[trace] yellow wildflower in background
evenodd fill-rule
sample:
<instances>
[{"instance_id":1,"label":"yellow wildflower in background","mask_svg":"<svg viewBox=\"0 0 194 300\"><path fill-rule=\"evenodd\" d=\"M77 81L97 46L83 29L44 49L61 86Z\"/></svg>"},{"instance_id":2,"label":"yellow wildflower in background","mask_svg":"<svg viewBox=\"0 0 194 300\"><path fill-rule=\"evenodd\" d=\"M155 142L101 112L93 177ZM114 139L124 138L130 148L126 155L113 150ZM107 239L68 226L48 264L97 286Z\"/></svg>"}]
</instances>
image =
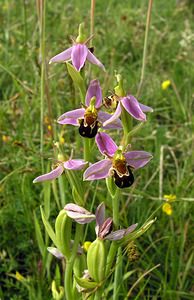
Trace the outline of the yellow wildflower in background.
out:
<instances>
[{"instance_id":1,"label":"yellow wildflower in background","mask_svg":"<svg viewBox=\"0 0 194 300\"><path fill-rule=\"evenodd\" d=\"M171 81L170 80L166 80L162 82L161 86L162 90L166 90L171 84Z\"/></svg>"},{"instance_id":2,"label":"yellow wildflower in background","mask_svg":"<svg viewBox=\"0 0 194 300\"><path fill-rule=\"evenodd\" d=\"M172 212L173 212L171 204L167 203L166 203L164 204L163 204L162 208L163 212L170 216L171 214L172 216Z\"/></svg>"},{"instance_id":3,"label":"yellow wildflower in background","mask_svg":"<svg viewBox=\"0 0 194 300\"><path fill-rule=\"evenodd\" d=\"M62 146L65 142L65 141L64 137L60 136L59 141L59 142Z\"/></svg>"},{"instance_id":4,"label":"yellow wildflower in background","mask_svg":"<svg viewBox=\"0 0 194 300\"><path fill-rule=\"evenodd\" d=\"M170 216L171 214L172 216L173 210L172 205L170 203L174 202L176 199L176 195L172 194L168 194L170 195L164 195L163 198L164 198L166 202L167 203L163 204L162 209L163 212Z\"/></svg>"},{"instance_id":5,"label":"yellow wildflower in background","mask_svg":"<svg viewBox=\"0 0 194 300\"><path fill-rule=\"evenodd\" d=\"M7 142L10 140L10 137L5 135L2 135L2 141L6 143Z\"/></svg>"},{"instance_id":6,"label":"yellow wildflower in background","mask_svg":"<svg viewBox=\"0 0 194 300\"><path fill-rule=\"evenodd\" d=\"M17 271L16 270L15 278L19 281L25 281L25 277L22 275Z\"/></svg>"},{"instance_id":7,"label":"yellow wildflower in background","mask_svg":"<svg viewBox=\"0 0 194 300\"><path fill-rule=\"evenodd\" d=\"M172 194L168 194L170 195L164 195L164 199L169 202L174 202L176 199L176 195Z\"/></svg>"},{"instance_id":8,"label":"yellow wildflower in background","mask_svg":"<svg viewBox=\"0 0 194 300\"><path fill-rule=\"evenodd\" d=\"M52 130L52 126L50 125L47 126L49 132L50 131Z\"/></svg>"},{"instance_id":9,"label":"yellow wildflower in background","mask_svg":"<svg viewBox=\"0 0 194 300\"><path fill-rule=\"evenodd\" d=\"M46 124L50 124L50 120L48 116L45 116L44 119L44 123Z\"/></svg>"},{"instance_id":10,"label":"yellow wildflower in background","mask_svg":"<svg viewBox=\"0 0 194 300\"><path fill-rule=\"evenodd\" d=\"M91 244L91 242L90 241L86 241L85 243L84 241L83 248L86 252L87 252Z\"/></svg>"}]
</instances>

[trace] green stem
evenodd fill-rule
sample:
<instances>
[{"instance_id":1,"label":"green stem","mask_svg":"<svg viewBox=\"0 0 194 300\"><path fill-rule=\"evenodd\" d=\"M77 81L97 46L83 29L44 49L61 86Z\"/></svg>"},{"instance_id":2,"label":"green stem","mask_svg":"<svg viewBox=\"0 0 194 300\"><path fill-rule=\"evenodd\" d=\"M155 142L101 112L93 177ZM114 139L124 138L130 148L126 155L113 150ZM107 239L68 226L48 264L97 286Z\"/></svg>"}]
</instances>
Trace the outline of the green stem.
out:
<instances>
[{"instance_id":1,"label":"green stem","mask_svg":"<svg viewBox=\"0 0 194 300\"><path fill-rule=\"evenodd\" d=\"M95 293L94 300L101 300L102 299L101 295L102 297L103 289L102 288L98 288L96 292Z\"/></svg>"},{"instance_id":2,"label":"green stem","mask_svg":"<svg viewBox=\"0 0 194 300\"><path fill-rule=\"evenodd\" d=\"M119 298L119 291L121 283L122 273L122 251L121 247L119 247L118 252L116 263L115 274L114 279L113 296L113 300L118 300Z\"/></svg>"},{"instance_id":3,"label":"green stem","mask_svg":"<svg viewBox=\"0 0 194 300\"><path fill-rule=\"evenodd\" d=\"M84 152L84 160L89 162L90 160L91 146L90 139L88 138L83 138Z\"/></svg>"},{"instance_id":4,"label":"green stem","mask_svg":"<svg viewBox=\"0 0 194 300\"><path fill-rule=\"evenodd\" d=\"M65 274L65 288L66 298L67 300L71 300L74 299L73 290L73 275L72 277L73 270L73 266L77 252L78 246L82 236L82 227L80 224L76 224L76 230L73 247L71 252L71 256L70 259L67 260Z\"/></svg>"},{"instance_id":5,"label":"green stem","mask_svg":"<svg viewBox=\"0 0 194 300\"><path fill-rule=\"evenodd\" d=\"M72 290L73 289L72 278L73 262L71 261L67 261L66 265L65 274L65 288L66 298L67 300L71 300L73 299L73 295Z\"/></svg>"},{"instance_id":6,"label":"green stem","mask_svg":"<svg viewBox=\"0 0 194 300\"><path fill-rule=\"evenodd\" d=\"M142 65L140 81L138 88L137 95L137 99L139 96L142 88L145 72L146 58L147 54L148 38L149 29L150 27L151 15L153 0L149 0L149 3L147 13L146 26L144 42L143 55Z\"/></svg>"},{"instance_id":7,"label":"green stem","mask_svg":"<svg viewBox=\"0 0 194 300\"><path fill-rule=\"evenodd\" d=\"M91 0L90 13L90 37L91 37L94 35L94 21L95 5L96 0L95 2L95 0ZM88 78L90 82L91 76L91 72L92 68L91 64L89 64L88 74ZM92 47L93 45L93 39L91 38L90 41L89 46Z\"/></svg>"},{"instance_id":8,"label":"green stem","mask_svg":"<svg viewBox=\"0 0 194 300\"><path fill-rule=\"evenodd\" d=\"M94 20L95 4L96 1L95 0L91 0L91 4L90 15L90 36L93 36L94 32ZM92 47L92 38L90 41L90 47Z\"/></svg>"},{"instance_id":9,"label":"green stem","mask_svg":"<svg viewBox=\"0 0 194 300\"><path fill-rule=\"evenodd\" d=\"M113 222L116 228L118 228L119 224L119 190L118 187L115 194L112 198L113 214Z\"/></svg>"},{"instance_id":10,"label":"green stem","mask_svg":"<svg viewBox=\"0 0 194 300\"><path fill-rule=\"evenodd\" d=\"M40 94L41 92L40 99L40 105L41 109L40 114L40 148L41 160L42 172L44 172L44 166L43 155L44 133L43 127L44 125L44 103L45 83L45 37L45 25L46 5L46 0L40 2L40 13L39 18L40 26L39 24L40 32L40 42L41 62L41 81Z\"/></svg>"},{"instance_id":11,"label":"green stem","mask_svg":"<svg viewBox=\"0 0 194 300\"><path fill-rule=\"evenodd\" d=\"M117 252L118 246L115 242L112 242L110 248L107 258L106 271L105 276L106 274L106 277L110 275L111 268L113 264L113 262L115 258Z\"/></svg>"}]
</instances>

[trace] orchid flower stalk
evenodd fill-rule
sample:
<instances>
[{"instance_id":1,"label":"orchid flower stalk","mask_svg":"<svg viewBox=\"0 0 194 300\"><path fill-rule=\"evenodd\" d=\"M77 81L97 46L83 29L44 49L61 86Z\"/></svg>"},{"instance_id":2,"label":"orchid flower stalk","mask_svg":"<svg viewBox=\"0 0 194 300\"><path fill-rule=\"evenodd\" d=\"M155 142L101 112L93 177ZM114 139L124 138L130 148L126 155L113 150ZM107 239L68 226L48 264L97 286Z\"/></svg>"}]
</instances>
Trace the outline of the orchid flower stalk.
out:
<instances>
[{"instance_id":1,"label":"orchid flower stalk","mask_svg":"<svg viewBox=\"0 0 194 300\"><path fill-rule=\"evenodd\" d=\"M129 150L128 142L134 119L141 122L146 122L146 112L153 112L152 108L141 103L132 95L124 90L123 77L119 74L116 75L117 85L111 98L105 97L103 102L103 92L98 79L94 79L89 82L83 75L83 68L87 67L87 61L105 70L104 66L93 53L92 49L87 46L93 36L87 39L85 35L83 22L79 27L78 35L71 47L51 58L50 63L71 61L72 63L67 63L68 72L75 86L79 88L81 97L77 100L82 102L78 108L64 113L58 118L57 123L61 125L72 125L78 128L79 134L83 137L84 159L58 159L52 171L34 178L34 183L53 180L61 176L65 170L72 191L70 203L68 186L64 184L67 190L60 188L60 193L65 195L65 205L57 217L54 230L49 222L49 217L41 207L41 215L45 228L55 247L48 247L48 251L54 256L63 262L65 266L63 294L67 300L78 299L82 298L79 292L85 293L88 299L92 293L96 300L104 297L104 286L112 273L111 269L118 253L122 254L121 247L132 241L146 231L153 222L153 219L137 230L137 222L124 229L120 221L119 209L121 205L120 196L120 189L129 188L135 181L134 175L137 170L147 165L152 158L151 154L143 150ZM76 174L74 171L82 171L84 181L92 181L100 179L106 179L108 190L112 198L112 217L105 218L105 203L96 205L94 201L98 198L98 191L93 198L91 206L89 202L93 192L90 185L86 188L80 180L80 174ZM85 224L87 229L92 221L96 221L95 233L88 249L84 249L85 238L89 236L86 228L84 237L83 230ZM121 130L119 147L106 131L110 129ZM103 159L91 164L94 158L93 150L95 143ZM119 279L116 265L114 275L116 284L113 290L113 299L117 300L116 291ZM97 206L95 214L84 208L85 204L89 207ZM115 111L111 114L105 111L110 107ZM84 270L79 264L84 257ZM75 280L79 286L78 292L75 290ZM53 284L53 291L57 289ZM122 267L122 258L119 263ZM62 297L56 293L56 297ZM63 182L62 178L58 179ZM76 221L75 225L72 220Z\"/></svg>"}]
</instances>

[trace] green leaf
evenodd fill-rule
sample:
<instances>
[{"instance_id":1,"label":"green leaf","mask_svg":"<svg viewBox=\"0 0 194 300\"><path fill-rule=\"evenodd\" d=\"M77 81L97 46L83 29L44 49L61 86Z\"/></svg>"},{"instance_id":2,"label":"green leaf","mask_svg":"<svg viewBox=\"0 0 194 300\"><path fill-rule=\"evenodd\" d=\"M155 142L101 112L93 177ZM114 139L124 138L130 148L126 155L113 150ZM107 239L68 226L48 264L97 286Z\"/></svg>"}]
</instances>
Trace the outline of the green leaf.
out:
<instances>
[{"instance_id":1,"label":"green leaf","mask_svg":"<svg viewBox=\"0 0 194 300\"><path fill-rule=\"evenodd\" d=\"M77 191L75 187L73 187L72 190L72 195L75 203L79 205L84 205L84 201L82 197L80 197L80 195Z\"/></svg>"},{"instance_id":2,"label":"green leaf","mask_svg":"<svg viewBox=\"0 0 194 300\"><path fill-rule=\"evenodd\" d=\"M34 217L35 231L36 237L38 244L39 249L42 256L44 256L45 246L41 231L40 226L40 225L36 216L35 211L34 213Z\"/></svg>"},{"instance_id":3,"label":"green leaf","mask_svg":"<svg viewBox=\"0 0 194 300\"><path fill-rule=\"evenodd\" d=\"M47 219L46 220L45 214L41 206L40 205L41 214L43 223L48 234L51 239L56 246L57 246L57 243L56 236L50 224Z\"/></svg>"},{"instance_id":4,"label":"green leaf","mask_svg":"<svg viewBox=\"0 0 194 300\"><path fill-rule=\"evenodd\" d=\"M131 233L130 233L124 237L123 241L126 242L132 241L144 234L153 224L156 220L156 218L151 220L150 220L146 222L137 230Z\"/></svg>"},{"instance_id":5,"label":"green leaf","mask_svg":"<svg viewBox=\"0 0 194 300\"><path fill-rule=\"evenodd\" d=\"M48 219L50 215L50 202L51 186L51 182L45 182L44 185L44 190L43 188L44 194L44 209L46 218ZM49 171L48 167L47 170Z\"/></svg>"},{"instance_id":6,"label":"green leaf","mask_svg":"<svg viewBox=\"0 0 194 300\"><path fill-rule=\"evenodd\" d=\"M133 136L137 134L138 133L140 129L142 129L143 126L145 126L144 122L142 122L140 123L133 128L128 134L127 136L128 138Z\"/></svg>"}]
</instances>

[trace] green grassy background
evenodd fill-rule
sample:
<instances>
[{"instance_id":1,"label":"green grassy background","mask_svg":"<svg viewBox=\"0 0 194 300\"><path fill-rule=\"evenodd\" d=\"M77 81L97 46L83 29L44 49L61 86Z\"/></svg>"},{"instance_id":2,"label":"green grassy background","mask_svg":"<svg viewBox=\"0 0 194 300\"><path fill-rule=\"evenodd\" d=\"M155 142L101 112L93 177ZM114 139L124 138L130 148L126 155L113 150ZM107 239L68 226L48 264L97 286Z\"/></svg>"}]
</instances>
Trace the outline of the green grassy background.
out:
<instances>
[{"instance_id":1,"label":"green grassy background","mask_svg":"<svg viewBox=\"0 0 194 300\"><path fill-rule=\"evenodd\" d=\"M149 35L146 71L143 88L139 100L154 108L154 113L149 115L147 123L133 140L133 147L153 153L154 158L148 166L136 175L137 179L135 186L123 193L121 212L122 227L134 222L142 224L151 213L163 203L160 196L171 193L176 195L177 201L173 204L173 215L168 217L160 208L157 212L157 220L147 234L139 239L137 245L140 256L139 261L126 263L123 273L136 269L136 274L123 281L122 291L127 292L138 277L155 265L160 264L158 268L143 278L133 289L130 299L194 299L194 289L192 278L193 239L194 231L191 226L193 219L194 181L193 175L194 169L193 117L194 101L194 3L190 1L162 1L156 0L153 5L151 25ZM50 200L51 218L55 218L61 207L57 207L53 191L57 184L47 187L48 195L43 190L43 185L33 185L32 180L41 173L40 138L40 40L37 11L34 1L1 0L0 7L1 30L0 35L0 138L1 155L0 170L0 229L1 233L0 246L0 299L47 299L51 299L50 285L54 275L56 262L52 261L46 273L43 269L34 227L34 212L40 220L39 207L47 196ZM148 1L96 1L94 46L97 57L105 64L107 71L106 78L98 68L92 68L92 78L99 77L105 93L113 88L115 70L123 74L126 87L132 94L136 94L141 71L146 15ZM50 58L70 45L70 36L76 36L78 24L84 21L89 34L89 17L90 1L47 1L46 14L46 37L45 46L47 63ZM56 141L62 128L54 122L60 114L74 107L80 100L69 78L64 65L52 65L47 68L46 94L44 108L44 116L49 116L48 103L51 103L51 121ZM69 156L72 146L76 149L75 138L75 127L63 127L65 143L63 152ZM51 135L45 123L44 130L44 164L49 166L48 159L54 157ZM65 201L70 202L72 198L65 175L58 184L64 186L61 203ZM27 287L10 275L18 271L25 277L30 278ZM104 182L99 182L96 204L105 199L104 192L105 187ZM161 88L161 83L169 78L173 84L165 92ZM5 142L3 136L9 137ZM80 155L79 148L75 154ZM125 299L121 293L120 299Z\"/></svg>"}]
</instances>

